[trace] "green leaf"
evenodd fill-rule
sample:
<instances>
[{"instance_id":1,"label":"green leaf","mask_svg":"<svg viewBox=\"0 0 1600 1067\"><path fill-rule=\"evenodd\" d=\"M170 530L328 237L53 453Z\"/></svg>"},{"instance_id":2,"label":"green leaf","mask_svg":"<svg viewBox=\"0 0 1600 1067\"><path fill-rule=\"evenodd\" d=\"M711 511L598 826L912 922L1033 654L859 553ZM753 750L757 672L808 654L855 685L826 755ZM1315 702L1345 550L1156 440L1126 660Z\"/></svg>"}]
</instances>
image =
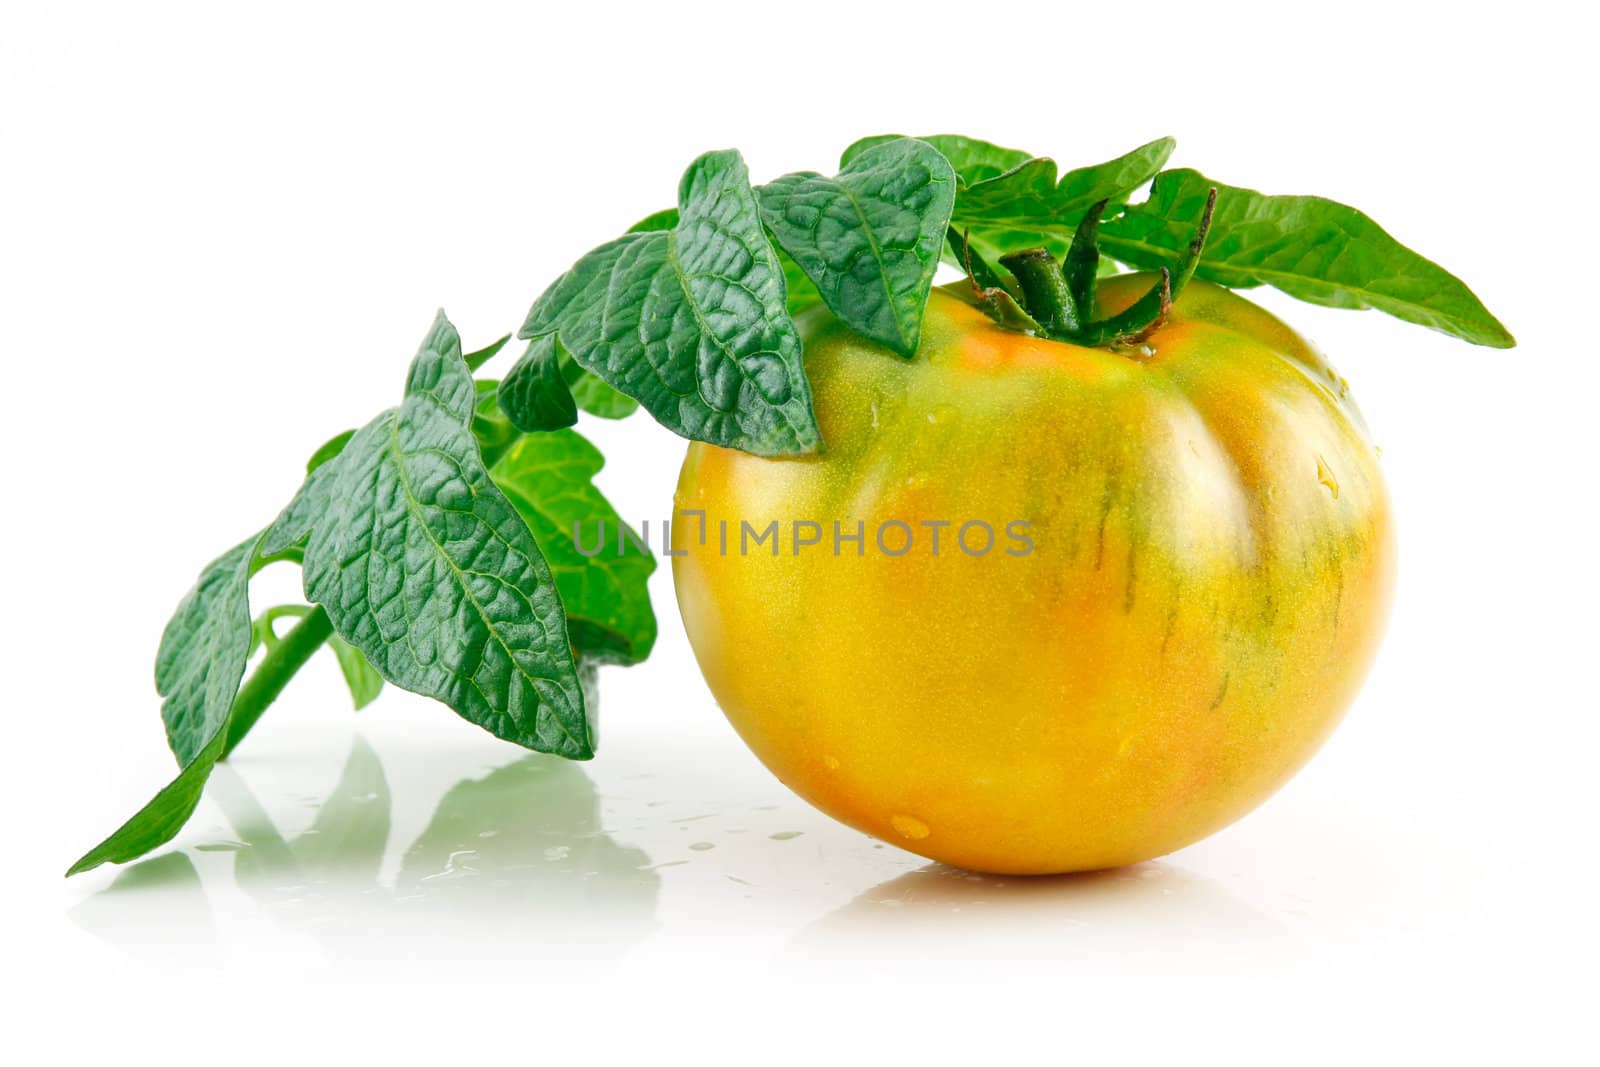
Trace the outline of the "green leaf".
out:
<instances>
[{"instance_id":1,"label":"green leaf","mask_svg":"<svg viewBox=\"0 0 1600 1067\"><path fill-rule=\"evenodd\" d=\"M155 675L157 691L164 699L161 712L169 743L180 765L191 764L225 723L242 677L251 645L251 621L248 607L247 586L259 535L239 544L207 566L178 607L163 633L156 660Z\"/></svg>"},{"instance_id":2,"label":"green leaf","mask_svg":"<svg viewBox=\"0 0 1600 1067\"><path fill-rule=\"evenodd\" d=\"M587 254L536 300L519 335L528 340L554 331L579 364L644 405L664 426L686 437L764 455L813 452L821 443L802 366L800 338L787 312L782 268L764 230L742 158L734 151L702 155L688 169L679 188L679 219L672 229L628 234ZM514 422L522 423L519 412L508 410Z\"/></svg>"},{"instance_id":3,"label":"green leaf","mask_svg":"<svg viewBox=\"0 0 1600 1067\"><path fill-rule=\"evenodd\" d=\"M1187 169L1163 172L1156 180L1149 199L1102 226L1100 241L1106 253L1125 263L1146 268L1175 265L1190 239L1211 187L1219 190L1210 233L1196 275L1233 289L1269 285L1314 304L1349 309L1372 308L1477 344L1510 348L1515 340L1461 281L1439 266L1403 246L1363 213L1338 203L1314 196L1268 196L1253 190L1222 185Z\"/></svg>"},{"instance_id":4,"label":"green leaf","mask_svg":"<svg viewBox=\"0 0 1600 1067\"><path fill-rule=\"evenodd\" d=\"M197 806L207 780L225 744L226 736L224 731L218 733L179 774L176 778L115 832L76 861L66 873L69 877L95 868L105 863L123 863L143 855L175 838Z\"/></svg>"},{"instance_id":5,"label":"green leaf","mask_svg":"<svg viewBox=\"0 0 1600 1067\"><path fill-rule=\"evenodd\" d=\"M337 454L313 467L295 495L262 536L259 553L262 560L293 559L298 548L304 544L316 523L330 506L329 493L337 474Z\"/></svg>"},{"instance_id":6,"label":"green leaf","mask_svg":"<svg viewBox=\"0 0 1600 1067\"><path fill-rule=\"evenodd\" d=\"M358 431L334 466L328 508L309 536L303 566L307 597L325 608L339 636L361 651L387 680L402 688L442 700L465 718L516 744L573 758L592 757L593 744L559 595L549 568L522 519L489 477L470 429L478 397L455 330L441 313L411 366L403 402Z\"/></svg>"},{"instance_id":7,"label":"green leaf","mask_svg":"<svg viewBox=\"0 0 1600 1067\"><path fill-rule=\"evenodd\" d=\"M561 594L572 644L587 658L606 663L638 663L648 656L657 634L646 583L656 564L647 547L623 531L623 520L591 481L604 465L600 451L571 429L523 437L497 461L489 474L521 515L543 551Z\"/></svg>"},{"instance_id":8,"label":"green leaf","mask_svg":"<svg viewBox=\"0 0 1600 1067\"><path fill-rule=\"evenodd\" d=\"M596 375L579 366L564 348L560 352L561 366L570 391L577 406L580 410L597 417L614 420L624 418L638 410L639 402L613 388Z\"/></svg>"},{"instance_id":9,"label":"green leaf","mask_svg":"<svg viewBox=\"0 0 1600 1067\"><path fill-rule=\"evenodd\" d=\"M156 675L157 690L165 699L161 710L169 742L183 769L177 777L127 822L73 864L67 875L83 872L107 862L118 863L129 861L173 839L196 808L208 776L226 745L233 702L244 673L250 649L252 628L247 589L259 535L239 544L206 567L192 590L184 598L164 632L157 658Z\"/></svg>"},{"instance_id":10,"label":"green leaf","mask_svg":"<svg viewBox=\"0 0 1600 1067\"><path fill-rule=\"evenodd\" d=\"M335 656L356 710L360 710L370 704L380 695L384 683L381 675L363 653L336 635L328 640L329 647Z\"/></svg>"},{"instance_id":11,"label":"green leaf","mask_svg":"<svg viewBox=\"0 0 1600 1067\"><path fill-rule=\"evenodd\" d=\"M908 357L916 352L923 315L956 195L955 175L945 158L922 141L900 137L874 145L856 155L833 179L809 171L786 175L758 189L762 219L782 249L802 268L832 312L853 330Z\"/></svg>"},{"instance_id":12,"label":"green leaf","mask_svg":"<svg viewBox=\"0 0 1600 1067\"><path fill-rule=\"evenodd\" d=\"M679 215L677 208L666 208L653 213L628 228L628 233L643 232L669 231L677 225Z\"/></svg>"},{"instance_id":13,"label":"green leaf","mask_svg":"<svg viewBox=\"0 0 1600 1067\"><path fill-rule=\"evenodd\" d=\"M1152 180L1166 163L1176 146L1175 139L1167 137L1155 140L1111 161L1070 171L1061 178L1057 186L1057 203L1059 209L1081 218L1093 205L1104 200L1115 206L1125 202L1128 196Z\"/></svg>"},{"instance_id":14,"label":"green leaf","mask_svg":"<svg viewBox=\"0 0 1600 1067\"><path fill-rule=\"evenodd\" d=\"M502 350L507 343L512 339L512 335L507 334L483 348L467 354L463 357L469 369L475 372Z\"/></svg>"},{"instance_id":15,"label":"green leaf","mask_svg":"<svg viewBox=\"0 0 1600 1067\"><path fill-rule=\"evenodd\" d=\"M822 303L821 293L790 256L779 246L776 250L786 283L787 306L791 317ZM646 232L672 229L677 223L679 217L677 208L668 208L654 213L632 226L628 232ZM584 372L586 382L592 382L634 405L625 414L629 413L637 407L637 403L612 390L596 377ZM581 398L578 405L593 414L602 414L585 407ZM574 393L578 392L578 385L573 385Z\"/></svg>"},{"instance_id":16,"label":"green leaf","mask_svg":"<svg viewBox=\"0 0 1600 1067\"><path fill-rule=\"evenodd\" d=\"M954 170L963 186L969 186L981 181L996 177L1033 159L1032 153L1002 147L979 139L958 135L943 134L918 137L945 157ZM847 167L853 160L866 151L881 144L895 140L902 135L881 135L861 139L847 148L841 158L840 168Z\"/></svg>"},{"instance_id":17,"label":"green leaf","mask_svg":"<svg viewBox=\"0 0 1600 1067\"><path fill-rule=\"evenodd\" d=\"M991 260L1026 248L1045 247L1058 257L1066 253L1077 225L1089 208L1102 199L1118 205L1158 173L1176 145L1171 138L1158 139L1106 163L1073 170L1058 179L1055 162L1044 158L1032 159L996 177L985 179L960 191L952 220L957 230L970 229L972 245Z\"/></svg>"},{"instance_id":18,"label":"green leaf","mask_svg":"<svg viewBox=\"0 0 1600 1067\"><path fill-rule=\"evenodd\" d=\"M494 460L522 436L522 431L510 423L498 402L499 383L490 379L475 379L476 398L474 413L471 425L473 434L478 442L481 457L485 466L492 466Z\"/></svg>"},{"instance_id":19,"label":"green leaf","mask_svg":"<svg viewBox=\"0 0 1600 1067\"><path fill-rule=\"evenodd\" d=\"M501 409L509 414L515 413L514 424L525 432L533 433L574 426L579 418L576 403L563 374L561 362L562 346L555 333L533 339L524 355L500 384L498 398Z\"/></svg>"},{"instance_id":20,"label":"green leaf","mask_svg":"<svg viewBox=\"0 0 1600 1067\"><path fill-rule=\"evenodd\" d=\"M347 430L330 439L317 449L309 459L306 466L306 474L311 474L319 467L339 454L348 443L356 431Z\"/></svg>"},{"instance_id":21,"label":"green leaf","mask_svg":"<svg viewBox=\"0 0 1600 1067\"><path fill-rule=\"evenodd\" d=\"M309 535L312 526L326 508L328 486L333 476L332 463L343 451L356 431L350 430L337 435L316 450L307 462L307 476L299 490L265 533L258 549L258 564L285 559L298 561L299 549Z\"/></svg>"},{"instance_id":22,"label":"green leaf","mask_svg":"<svg viewBox=\"0 0 1600 1067\"><path fill-rule=\"evenodd\" d=\"M786 296L786 305L791 317L796 317L808 309L824 304L822 296L817 287L794 260L779 247L778 254L785 280Z\"/></svg>"}]
</instances>

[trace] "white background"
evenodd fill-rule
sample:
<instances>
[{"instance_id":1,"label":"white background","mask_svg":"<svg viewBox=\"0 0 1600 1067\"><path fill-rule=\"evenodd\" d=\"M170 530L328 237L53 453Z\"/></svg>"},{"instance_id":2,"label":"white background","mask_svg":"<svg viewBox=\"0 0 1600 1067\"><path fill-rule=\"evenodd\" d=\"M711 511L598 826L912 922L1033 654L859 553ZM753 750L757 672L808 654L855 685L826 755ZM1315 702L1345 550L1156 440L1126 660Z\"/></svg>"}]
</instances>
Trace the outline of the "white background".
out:
<instances>
[{"instance_id":1,"label":"white background","mask_svg":"<svg viewBox=\"0 0 1600 1067\"><path fill-rule=\"evenodd\" d=\"M1550 5L1156 4L788 5L512 6L8 4L0 21L0 292L5 314L3 578L3 956L6 1047L59 1061L102 1048L129 1057L497 1059L630 1045L644 1058L854 1059L857 1054L1181 1055L1294 1062L1435 1052L1518 1053L1549 1063L1593 1054L1596 694L1595 250L1591 37ZM1372 313L1336 312L1259 296L1319 344L1349 378L1380 444L1401 520L1401 580L1389 638L1358 704L1319 758L1264 808L1210 840L1133 871L1050 881L967 879L833 824L786 792L732 737L691 662L664 569L653 580L663 637L648 664L606 676L602 753L582 769L533 760L399 691L353 717L330 662L317 662L262 722L165 860L63 881L60 872L171 777L148 667L164 620L201 564L271 518L314 445L396 400L407 360L441 304L472 346L516 327L532 298L576 256L672 199L680 169L703 149L739 146L756 180L833 163L858 135L965 132L1084 165L1173 133L1180 164L1271 192L1315 192L1354 204L1467 280L1522 341L1513 352L1476 349ZM602 486L630 517L665 513L682 445L644 418L590 428L611 459ZM295 595L293 576L267 575L262 598Z\"/></svg>"}]
</instances>

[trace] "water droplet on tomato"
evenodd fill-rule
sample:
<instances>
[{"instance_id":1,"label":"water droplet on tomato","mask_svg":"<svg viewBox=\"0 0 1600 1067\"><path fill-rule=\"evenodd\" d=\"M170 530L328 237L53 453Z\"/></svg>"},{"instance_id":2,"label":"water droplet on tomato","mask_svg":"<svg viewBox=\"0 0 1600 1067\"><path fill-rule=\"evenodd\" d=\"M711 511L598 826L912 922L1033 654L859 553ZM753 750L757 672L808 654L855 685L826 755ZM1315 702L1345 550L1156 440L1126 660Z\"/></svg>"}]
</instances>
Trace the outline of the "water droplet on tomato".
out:
<instances>
[{"instance_id":1,"label":"water droplet on tomato","mask_svg":"<svg viewBox=\"0 0 1600 1067\"><path fill-rule=\"evenodd\" d=\"M1340 490L1338 483L1322 457L1319 454L1316 458L1317 468L1317 476L1320 483L1328 489L1334 500L1338 499Z\"/></svg>"},{"instance_id":2,"label":"water droplet on tomato","mask_svg":"<svg viewBox=\"0 0 1600 1067\"><path fill-rule=\"evenodd\" d=\"M890 821L892 826L900 835L909 839L918 840L928 837L931 832L930 827L924 822L910 815L897 813L892 815Z\"/></svg>"}]
</instances>

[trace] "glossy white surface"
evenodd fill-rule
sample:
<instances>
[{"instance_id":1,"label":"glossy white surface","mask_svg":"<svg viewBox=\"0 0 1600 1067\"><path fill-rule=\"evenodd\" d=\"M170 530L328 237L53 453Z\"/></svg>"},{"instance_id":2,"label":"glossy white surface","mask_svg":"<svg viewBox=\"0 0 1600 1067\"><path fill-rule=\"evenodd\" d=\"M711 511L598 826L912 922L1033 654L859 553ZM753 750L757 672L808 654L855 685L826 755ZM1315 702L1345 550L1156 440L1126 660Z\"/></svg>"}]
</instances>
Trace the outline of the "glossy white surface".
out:
<instances>
[{"instance_id":1,"label":"glossy white surface","mask_svg":"<svg viewBox=\"0 0 1600 1067\"><path fill-rule=\"evenodd\" d=\"M1591 258L1599 236L1587 202L1587 39L1553 3L1516 12L1365 6L1137 5L1093 25L1137 26L1138 42L1081 74L1105 104L1070 101L1082 16L1061 5L1012 4L1007 63L1065 96L962 83L963 49L998 48L967 6L905 19L864 5L610 10L294 6L43 5L0 15L4 144L0 285L7 309L4 550L1 939L7 1052L31 1064L113 1053L120 1059L499 1061L627 1048L634 1059L776 1062L999 1056L1381 1062L1398 1057L1576 1062L1593 1053L1596 579ZM1124 871L1054 880L992 879L934 867L819 816L763 771L720 719L687 652L665 571L653 580L663 637L649 664L605 674L600 758L576 767L499 745L440 707L395 691L353 716L330 661L316 661L223 772L172 850L63 883L59 872L170 777L148 666L164 619L203 562L272 515L316 444L396 399L406 359L441 303L472 343L514 328L532 297L578 254L668 201L684 163L702 148L740 145L757 179L829 162L857 134L963 130L1086 163L1171 131L1182 163L1270 191L1314 191L1356 204L1467 279L1523 342L1510 354L1469 348L1411 326L1260 295L1334 357L1374 427L1401 520L1401 577L1392 630L1363 696L1325 752L1281 794L1236 826L1169 859ZM586 427L611 459L600 483L631 519L665 513L682 445L644 420ZM259 604L295 597L294 576L271 571L258 582Z\"/></svg>"}]
</instances>

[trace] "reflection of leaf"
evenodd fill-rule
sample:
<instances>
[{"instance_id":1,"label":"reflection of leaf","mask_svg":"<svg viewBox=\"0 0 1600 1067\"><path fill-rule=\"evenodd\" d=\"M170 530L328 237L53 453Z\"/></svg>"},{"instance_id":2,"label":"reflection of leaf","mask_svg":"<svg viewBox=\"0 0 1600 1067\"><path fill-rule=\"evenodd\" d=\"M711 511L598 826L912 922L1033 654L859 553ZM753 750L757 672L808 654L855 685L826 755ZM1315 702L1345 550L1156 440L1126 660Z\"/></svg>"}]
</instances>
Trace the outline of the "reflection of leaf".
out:
<instances>
[{"instance_id":1,"label":"reflection of leaf","mask_svg":"<svg viewBox=\"0 0 1600 1067\"><path fill-rule=\"evenodd\" d=\"M588 776L575 764L535 754L503 767L480 779L463 781L447 792L430 823L405 855L395 887L398 897L448 905L453 912L462 912L465 898L510 903L533 898L539 906L530 919L553 927L543 935L558 935L561 928L583 929L585 913L602 912L608 919L651 916L659 883L646 852L617 845L603 830L599 799Z\"/></svg>"},{"instance_id":2,"label":"reflection of leaf","mask_svg":"<svg viewBox=\"0 0 1600 1067\"><path fill-rule=\"evenodd\" d=\"M350 883L360 887L374 887L389 836L391 796L380 760L367 742L357 734L338 781L321 805L310 828L291 840L285 840L271 818L239 776L225 765L214 777L212 794L237 836L247 847L237 853L236 874L243 888L276 901L275 893L286 883Z\"/></svg>"},{"instance_id":3,"label":"reflection of leaf","mask_svg":"<svg viewBox=\"0 0 1600 1067\"><path fill-rule=\"evenodd\" d=\"M320 807L310 829L292 841L290 847L303 869L309 872L335 871L352 880L376 881L391 827L391 796L382 765L370 745L357 734L337 785Z\"/></svg>"},{"instance_id":4,"label":"reflection of leaf","mask_svg":"<svg viewBox=\"0 0 1600 1067\"><path fill-rule=\"evenodd\" d=\"M490 950L520 959L554 941L580 940L585 957L624 946L647 930L660 884L644 851L618 845L603 828L600 800L590 779L575 765L553 757L530 756L479 778L460 781L444 795L426 829L404 855L402 869L392 889L378 881L391 832L391 792L378 754L357 735L340 776L305 831L287 840L268 812L282 813L286 798L276 795L263 807L237 772L223 763L213 776L208 794L222 809L238 842L198 847L234 851L234 874L241 889L286 926L312 934L332 956L479 956ZM140 955L169 959L186 946L174 943L173 930L211 931L206 894L188 853L175 852L129 867L106 889L72 912L77 923ZM579 668L586 684L592 680L592 667ZM138 887L155 891L135 897L127 891ZM209 952L210 940L190 939Z\"/></svg>"},{"instance_id":5,"label":"reflection of leaf","mask_svg":"<svg viewBox=\"0 0 1600 1067\"><path fill-rule=\"evenodd\" d=\"M69 914L74 924L138 958L169 965L181 960L200 965L214 965L216 933L212 912L199 875L189 855L181 851L167 853L123 868L109 885L72 908Z\"/></svg>"}]
</instances>

